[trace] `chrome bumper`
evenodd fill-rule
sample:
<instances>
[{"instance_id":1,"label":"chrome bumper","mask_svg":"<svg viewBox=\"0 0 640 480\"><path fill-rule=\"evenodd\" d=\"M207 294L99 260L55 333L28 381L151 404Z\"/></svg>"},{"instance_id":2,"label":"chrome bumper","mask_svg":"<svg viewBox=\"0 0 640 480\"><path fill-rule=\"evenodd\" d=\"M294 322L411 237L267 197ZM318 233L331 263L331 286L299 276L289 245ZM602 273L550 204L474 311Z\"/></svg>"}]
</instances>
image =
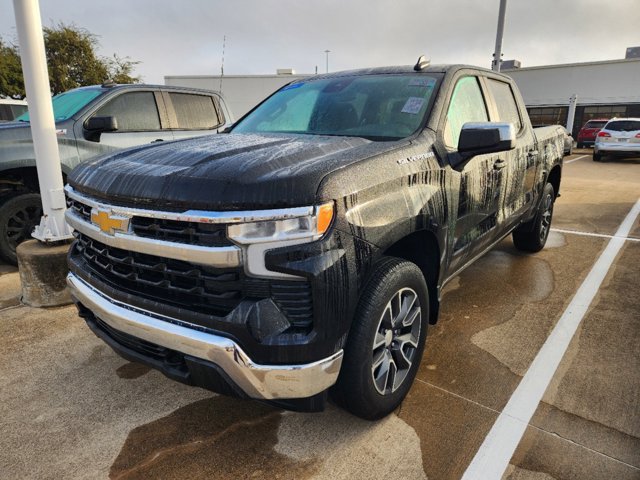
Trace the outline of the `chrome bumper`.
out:
<instances>
[{"instance_id":1,"label":"chrome bumper","mask_svg":"<svg viewBox=\"0 0 640 480\"><path fill-rule=\"evenodd\" d=\"M99 318L113 328L133 336L194 357L215 363L251 398L268 400L275 399L289 399L310 397L327 389L336 382L342 362L343 354L341 350L329 357L312 363L299 365L262 365L254 363L235 342L227 338L171 323L172 319L119 302L103 294L72 273L67 275L67 283L73 296Z\"/></svg>"}]
</instances>

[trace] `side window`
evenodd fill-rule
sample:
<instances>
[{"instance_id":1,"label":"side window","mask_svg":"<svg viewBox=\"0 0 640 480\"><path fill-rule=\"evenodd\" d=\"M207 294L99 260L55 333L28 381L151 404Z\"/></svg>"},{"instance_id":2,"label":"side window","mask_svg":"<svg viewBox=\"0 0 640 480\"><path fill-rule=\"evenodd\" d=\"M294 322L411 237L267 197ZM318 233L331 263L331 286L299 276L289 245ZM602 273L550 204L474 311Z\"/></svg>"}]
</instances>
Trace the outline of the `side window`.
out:
<instances>
[{"instance_id":1,"label":"side window","mask_svg":"<svg viewBox=\"0 0 640 480\"><path fill-rule=\"evenodd\" d=\"M488 116L486 107L478 81L476 77L464 77L458 81L454 89L447 113L446 121L444 131L444 139L447 146L453 148L457 148L460 133L463 125L468 122L484 122L488 121Z\"/></svg>"},{"instance_id":2,"label":"side window","mask_svg":"<svg viewBox=\"0 0 640 480\"><path fill-rule=\"evenodd\" d=\"M177 93L170 92L169 95L174 108L179 129L211 129L217 127L222 123L218 117L213 101L212 97L204 95L200 95Z\"/></svg>"},{"instance_id":3,"label":"side window","mask_svg":"<svg viewBox=\"0 0 640 480\"><path fill-rule=\"evenodd\" d=\"M13 114L10 105L2 104L0 104L0 121L9 121L14 119Z\"/></svg>"},{"instance_id":4,"label":"side window","mask_svg":"<svg viewBox=\"0 0 640 480\"><path fill-rule=\"evenodd\" d=\"M520 131L522 127L519 111L511 88L508 83L503 82L491 79L487 79L489 89L495 101L499 117L499 121L506 122L510 122L514 124L516 132Z\"/></svg>"},{"instance_id":5,"label":"side window","mask_svg":"<svg viewBox=\"0 0 640 480\"><path fill-rule=\"evenodd\" d=\"M160 123L158 111L155 99L153 92L132 92L120 95L103 106L98 109L94 116L113 116L117 118L119 132L130 131L160 130Z\"/></svg>"}]
</instances>

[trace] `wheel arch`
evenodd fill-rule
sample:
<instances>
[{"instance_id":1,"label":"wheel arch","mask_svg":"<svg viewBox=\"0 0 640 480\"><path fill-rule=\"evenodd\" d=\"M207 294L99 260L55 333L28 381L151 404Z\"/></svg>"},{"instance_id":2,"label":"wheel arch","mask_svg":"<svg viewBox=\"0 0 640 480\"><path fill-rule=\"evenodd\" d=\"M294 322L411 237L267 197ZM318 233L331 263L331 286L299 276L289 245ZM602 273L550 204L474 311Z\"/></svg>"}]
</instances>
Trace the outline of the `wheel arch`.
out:
<instances>
[{"instance_id":1,"label":"wheel arch","mask_svg":"<svg viewBox=\"0 0 640 480\"><path fill-rule=\"evenodd\" d=\"M561 179L561 166L558 164L556 164L549 173L547 177L547 183L551 183L553 187L556 198L559 196Z\"/></svg>"},{"instance_id":2,"label":"wheel arch","mask_svg":"<svg viewBox=\"0 0 640 480\"><path fill-rule=\"evenodd\" d=\"M417 265L422 272L428 286L430 308L429 323L434 324L437 322L439 309L438 281L440 272L440 263L441 253L439 243L436 235L432 232L428 230L421 230L410 234L400 239L386 249L382 255L396 257L409 261Z\"/></svg>"},{"instance_id":3,"label":"wheel arch","mask_svg":"<svg viewBox=\"0 0 640 480\"><path fill-rule=\"evenodd\" d=\"M23 191L27 193L38 193L40 191L36 166L23 166L0 171L0 196ZM63 167L62 173L63 183L66 183L67 173Z\"/></svg>"}]
</instances>

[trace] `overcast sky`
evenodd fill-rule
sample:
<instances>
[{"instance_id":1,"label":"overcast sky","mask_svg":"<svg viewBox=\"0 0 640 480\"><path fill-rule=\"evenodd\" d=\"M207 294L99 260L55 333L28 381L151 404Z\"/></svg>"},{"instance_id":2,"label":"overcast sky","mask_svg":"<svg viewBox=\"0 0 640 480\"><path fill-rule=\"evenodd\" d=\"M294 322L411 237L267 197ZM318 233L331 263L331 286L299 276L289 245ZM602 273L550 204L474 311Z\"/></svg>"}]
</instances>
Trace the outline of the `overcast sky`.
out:
<instances>
[{"instance_id":1,"label":"overcast sky","mask_svg":"<svg viewBox=\"0 0 640 480\"><path fill-rule=\"evenodd\" d=\"M319 72L325 72L325 50L329 48L329 67L331 71L373 66L412 64L422 52L435 63L466 63L489 67L494 48L499 0L181 0L110 0L106 2L87 0L40 0L43 24L49 26L62 22L85 28L100 37L99 54L127 56L142 62L135 71L148 83L164 83L164 75L203 75L220 73L223 38L226 34L225 74L274 74L277 68L293 68L298 73L313 73L317 65ZM626 47L640 46L640 0L508 0L502 59L518 59L525 66L617 59L624 58ZM12 0L0 0L0 37L17 43Z\"/></svg>"}]
</instances>

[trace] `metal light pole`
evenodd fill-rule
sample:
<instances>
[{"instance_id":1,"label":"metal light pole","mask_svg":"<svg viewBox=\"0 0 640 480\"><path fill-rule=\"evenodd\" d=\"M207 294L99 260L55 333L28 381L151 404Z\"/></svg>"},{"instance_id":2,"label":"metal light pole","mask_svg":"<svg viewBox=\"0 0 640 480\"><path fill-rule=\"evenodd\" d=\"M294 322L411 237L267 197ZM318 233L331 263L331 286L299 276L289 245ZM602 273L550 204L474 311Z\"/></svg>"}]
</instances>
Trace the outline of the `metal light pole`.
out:
<instances>
[{"instance_id":1,"label":"metal light pole","mask_svg":"<svg viewBox=\"0 0 640 480\"><path fill-rule=\"evenodd\" d=\"M40 223L33 232L32 236L43 242L59 241L72 238L71 230L64 220L64 213L66 208L61 167L52 104L50 86L45 54L42 26L38 0L13 0L25 87L27 95L31 130L33 139L38 177L43 209L43 216Z\"/></svg>"},{"instance_id":2,"label":"metal light pole","mask_svg":"<svg viewBox=\"0 0 640 480\"><path fill-rule=\"evenodd\" d=\"M492 70L499 72L501 68L502 47L502 43L504 28L506 8L507 0L500 0L500 4L496 38L495 49L493 56L492 66Z\"/></svg>"},{"instance_id":3,"label":"metal light pole","mask_svg":"<svg viewBox=\"0 0 640 480\"><path fill-rule=\"evenodd\" d=\"M575 94L570 97L569 104L567 120L566 128L572 136L575 117L575 113L577 104L578 96Z\"/></svg>"},{"instance_id":4,"label":"metal light pole","mask_svg":"<svg viewBox=\"0 0 640 480\"><path fill-rule=\"evenodd\" d=\"M330 50L325 50L326 58L326 73L330 72L329 71L329 56Z\"/></svg>"}]
</instances>

